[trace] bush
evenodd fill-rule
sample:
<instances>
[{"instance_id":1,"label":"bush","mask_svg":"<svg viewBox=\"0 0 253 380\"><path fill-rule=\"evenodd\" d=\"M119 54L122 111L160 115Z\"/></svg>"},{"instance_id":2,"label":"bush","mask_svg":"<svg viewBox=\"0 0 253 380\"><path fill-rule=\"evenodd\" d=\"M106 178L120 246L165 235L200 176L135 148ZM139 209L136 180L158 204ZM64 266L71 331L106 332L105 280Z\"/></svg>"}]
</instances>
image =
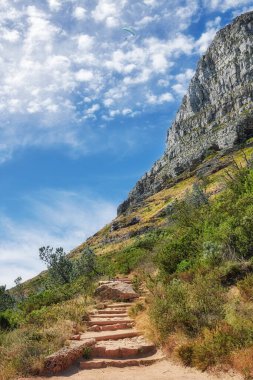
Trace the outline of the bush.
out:
<instances>
[{"instance_id":1,"label":"bush","mask_svg":"<svg viewBox=\"0 0 253 380\"><path fill-rule=\"evenodd\" d=\"M224 292L217 279L213 274L204 276L197 275L191 284L175 279L168 285L161 289L157 287L157 292L154 293L154 297L150 309L150 315L153 322L160 335L161 339L165 340L169 334L179 329L191 336L198 334L204 327L211 327L216 325L224 316Z\"/></svg>"},{"instance_id":2,"label":"bush","mask_svg":"<svg viewBox=\"0 0 253 380\"><path fill-rule=\"evenodd\" d=\"M11 295L10 295L6 289L6 286L0 286L0 312L2 312L6 310L14 307L15 302Z\"/></svg>"},{"instance_id":3,"label":"bush","mask_svg":"<svg viewBox=\"0 0 253 380\"><path fill-rule=\"evenodd\" d=\"M48 246L46 247L41 247L39 250L39 256L42 261L47 265L49 278L53 284L65 284L71 282L71 278L73 266L71 261L67 255L64 251L62 247L58 248L54 251L52 247Z\"/></svg>"},{"instance_id":4,"label":"bush","mask_svg":"<svg viewBox=\"0 0 253 380\"><path fill-rule=\"evenodd\" d=\"M31 296L26 299L20 306L21 310L26 314L28 314L34 310L38 310L45 306L49 306L61 302L70 298L71 294L70 290L62 287L60 288L54 287L56 288L49 289L37 294Z\"/></svg>"},{"instance_id":5,"label":"bush","mask_svg":"<svg viewBox=\"0 0 253 380\"><path fill-rule=\"evenodd\" d=\"M139 315L139 314L145 310L145 307L143 303L139 302L137 303L136 303L130 308L129 312L130 316L135 317Z\"/></svg>"},{"instance_id":6,"label":"bush","mask_svg":"<svg viewBox=\"0 0 253 380\"><path fill-rule=\"evenodd\" d=\"M230 361L230 362L235 370L242 374L245 380L252 380L253 378L253 346L239 350L236 350L235 352L231 354Z\"/></svg>"},{"instance_id":7,"label":"bush","mask_svg":"<svg viewBox=\"0 0 253 380\"><path fill-rule=\"evenodd\" d=\"M193 362L193 355L194 351L193 346L192 344L185 344L181 346L180 346L177 351L179 357L182 361L185 366L192 366Z\"/></svg>"},{"instance_id":8,"label":"bush","mask_svg":"<svg viewBox=\"0 0 253 380\"><path fill-rule=\"evenodd\" d=\"M0 315L0 329L3 330L7 330L11 328L11 325L7 317L1 314Z\"/></svg>"},{"instance_id":9,"label":"bush","mask_svg":"<svg viewBox=\"0 0 253 380\"><path fill-rule=\"evenodd\" d=\"M215 365L220 362L221 358L224 361L228 356L238 345L238 338L234 330L230 326L225 324L221 324L221 325L212 330L205 330L203 338L199 342L197 341L193 346L192 364L197 368L201 370L205 370L209 367Z\"/></svg>"},{"instance_id":10,"label":"bush","mask_svg":"<svg viewBox=\"0 0 253 380\"><path fill-rule=\"evenodd\" d=\"M239 289L242 296L246 301L253 301L253 275L248 275L246 278L238 282L237 285L238 289Z\"/></svg>"},{"instance_id":11,"label":"bush","mask_svg":"<svg viewBox=\"0 0 253 380\"><path fill-rule=\"evenodd\" d=\"M18 327L23 321L23 314L16 310L7 310L4 312L0 313L0 330L12 330Z\"/></svg>"}]
</instances>

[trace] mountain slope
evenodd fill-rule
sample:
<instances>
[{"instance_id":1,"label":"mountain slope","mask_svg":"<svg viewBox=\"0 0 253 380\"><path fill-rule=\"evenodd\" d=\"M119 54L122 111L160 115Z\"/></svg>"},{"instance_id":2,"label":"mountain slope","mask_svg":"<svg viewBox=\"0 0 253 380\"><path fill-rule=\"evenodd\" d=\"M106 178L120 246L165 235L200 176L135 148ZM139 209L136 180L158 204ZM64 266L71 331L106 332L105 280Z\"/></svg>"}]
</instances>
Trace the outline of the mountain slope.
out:
<instances>
[{"instance_id":1,"label":"mountain slope","mask_svg":"<svg viewBox=\"0 0 253 380\"><path fill-rule=\"evenodd\" d=\"M193 168L201 162L210 151L227 151L253 135L253 82L253 12L249 12L236 18L233 23L218 32L213 42L205 54L199 61L196 72L189 86L188 92L183 99L182 104L171 127L168 131L166 151L160 160L156 162L149 172L142 177L130 193L128 199L119 206L117 214L128 213L132 207L140 204L146 198L169 186L171 180L186 171Z\"/></svg>"},{"instance_id":2,"label":"mountain slope","mask_svg":"<svg viewBox=\"0 0 253 380\"><path fill-rule=\"evenodd\" d=\"M201 181L205 183L206 191L209 196L214 197L224 189L224 178L228 170L232 169L236 162L239 166L244 166L253 153L253 142L250 138L242 145L227 153L217 152L213 152L200 164L193 170L182 174L175 179L173 184L172 181L169 186L143 200L140 206L131 209L126 215L119 215L116 219L99 231L85 242L71 252L71 256L74 257L80 253L87 246L91 247L97 255L114 254L129 246L138 238L158 229L163 228L167 223L167 213L173 203L177 200L184 198L185 194L190 191L194 183Z\"/></svg>"}]
</instances>

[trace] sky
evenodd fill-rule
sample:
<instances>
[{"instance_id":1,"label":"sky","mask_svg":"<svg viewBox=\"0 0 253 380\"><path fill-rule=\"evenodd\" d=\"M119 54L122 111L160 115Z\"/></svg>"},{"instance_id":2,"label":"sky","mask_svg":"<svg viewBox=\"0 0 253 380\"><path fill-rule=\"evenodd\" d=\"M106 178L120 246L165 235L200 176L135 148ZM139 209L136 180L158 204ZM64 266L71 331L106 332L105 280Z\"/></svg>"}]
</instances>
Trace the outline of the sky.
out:
<instances>
[{"instance_id":1,"label":"sky","mask_svg":"<svg viewBox=\"0 0 253 380\"><path fill-rule=\"evenodd\" d=\"M162 154L165 148L166 132L174 117L201 55L205 53L216 32L239 14L253 9L253 0L19 0L0 0L0 241L0 285L12 286L14 279L20 276L25 280L45 269L38 257L38 248L44 245L56 247L62 246L67 252L81 243L115 217L117 207L125 198L136 182ZM124 27L130 27L136 35L126 32Z\"/></svg>"}]
</instances>

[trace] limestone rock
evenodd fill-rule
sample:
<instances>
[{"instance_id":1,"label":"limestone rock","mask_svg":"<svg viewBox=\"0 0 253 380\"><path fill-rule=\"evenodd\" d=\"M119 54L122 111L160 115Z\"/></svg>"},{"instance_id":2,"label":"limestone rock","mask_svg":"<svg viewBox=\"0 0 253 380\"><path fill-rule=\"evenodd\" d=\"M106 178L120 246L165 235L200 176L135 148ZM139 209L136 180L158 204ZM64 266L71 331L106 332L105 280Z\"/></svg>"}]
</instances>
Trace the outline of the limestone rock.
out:
<instances>
[{"instance_id":1,"label":"limestone rock","mask_svg":"<svg viewBox=\"0 0 253 380\"><path fill-rule=\"evenodd\" d=\"M210 151L227 151L247 139L253 136L253 12L248 12L238 17L229 25L219 31L206 53L199 61L196 72L189 86L188 91L183 100L174 122L168 132L166 149L162 158L155 163L150 171L141 178L129 195L128 199L121 204L118 209L118 214L126 213L142 202L142 200L166 187L171 180L180 174L197 166Z\"/></svg>"},{"instance_id":2,"label":"limestone rock","mask_svg":"<svg viewBox=\"0 0 253 380\"><path fill-rule=\"evenodd\" d=\"M115 300L119 301L126 300L132 300L138 297L137 293L133 290L132 285L119 281L111 281L113 282L108 282L99 286L96 290L95 292L95 296L96 296L103 300Z\"/></svg>"}]
</instances>

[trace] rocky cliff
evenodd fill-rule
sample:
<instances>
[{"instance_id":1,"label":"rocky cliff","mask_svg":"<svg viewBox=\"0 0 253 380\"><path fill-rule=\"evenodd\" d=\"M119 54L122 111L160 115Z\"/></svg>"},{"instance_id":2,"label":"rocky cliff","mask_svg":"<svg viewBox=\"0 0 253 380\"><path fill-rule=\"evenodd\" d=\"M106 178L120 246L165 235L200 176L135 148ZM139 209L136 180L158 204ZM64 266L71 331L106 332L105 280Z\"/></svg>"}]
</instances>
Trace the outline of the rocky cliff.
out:
<instances>
[{"instance_id":1,"label":"rocky cliff","mask_svg":"<svg viewBox=\"0 0 253 380\"><path fill-rule=\"evenodd\" d=\"M171 180L187 170L191 170L203 160L210 152L231 149L236 145L253 136L253 11L237 17L230 25L219 31L206 53L199 61L196 72L189 86L188 92L183 99L182 104L171 127L168 131L166 149L162 158L155 163L149 172L142 177L130 193L128 199L121 204L118 209L118 214L125 213L141 203L144 199L164 188L169 186Z\"/></svg>"}]
</instances>

